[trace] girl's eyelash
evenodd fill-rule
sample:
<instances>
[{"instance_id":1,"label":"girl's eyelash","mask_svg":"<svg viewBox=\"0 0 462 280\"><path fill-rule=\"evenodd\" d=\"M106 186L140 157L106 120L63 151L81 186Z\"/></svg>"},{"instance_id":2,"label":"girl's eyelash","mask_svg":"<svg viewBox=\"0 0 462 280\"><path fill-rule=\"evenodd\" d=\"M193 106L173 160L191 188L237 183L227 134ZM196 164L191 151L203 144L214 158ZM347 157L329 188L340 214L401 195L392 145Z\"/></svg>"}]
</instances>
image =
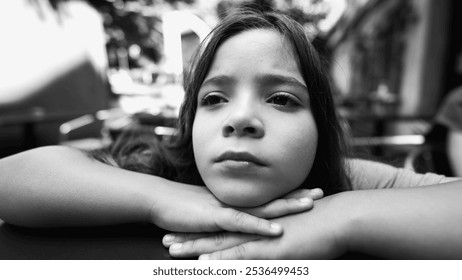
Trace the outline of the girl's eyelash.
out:
<instances>
[{"instance_id":1,"label":"girl's eyelash","mask_svg":"<svg viewBox=\"0 0 462 280\"><path fill-rule=\"evenodd\" d=\"M275 105L275 106L288 108L293 107L297 107L301 105L300 101L292 95L288 93L282 92L277 93L273 94L268 98L266 102L270 103ZM219 93L215 92L211 92L203 96L200 101L200 106L208 107L209 106L215 106L224 103L228 102L227 98Z\"/></svg>"},{"instance_id":2,"label":"girl's eyelash","mask_svg":"<svg viewBox=\"0 0 462 280\"><path fill-rule=\"evenodd\" d=\"M200 104L202 106L211 106L219 104L223 102L226 102L226 99L222 96L218 94L214 93L209 93L211 94L207 94L203 97L202 98Z\"/></svg>"},{"instance_id":3,"label":"girl's eyelash","mask_svg":"<svg viewBox=\"0 0 462 280\"><path fill-rule=\"evenodd\" d=\"M269 98L268 97L268 102L279 106L288 107L295 107L300 105L300 103L295 97L290 94L282 92L274 94ZM272 101L274 102L269 102Z\"/></svg>"}]
</instances>

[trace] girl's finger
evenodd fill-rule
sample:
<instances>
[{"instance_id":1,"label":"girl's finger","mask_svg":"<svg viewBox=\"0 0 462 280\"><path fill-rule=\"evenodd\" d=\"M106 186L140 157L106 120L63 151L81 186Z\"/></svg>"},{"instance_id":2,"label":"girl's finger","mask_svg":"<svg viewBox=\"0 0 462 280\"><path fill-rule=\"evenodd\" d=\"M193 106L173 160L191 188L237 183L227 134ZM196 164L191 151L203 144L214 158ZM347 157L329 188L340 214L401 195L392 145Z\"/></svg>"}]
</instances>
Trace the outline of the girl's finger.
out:
<instances>
[{"instance_id":1,"label":"girl's finger","mask_svg":"<svg viewBox=\"0 0 462 280\"><path fill-rule=\"evenodd\" d=\"M216 226L225 231L247 233L269 236L278 236L282 234L283 230L281 225L261 218L259 218L241 211L236 210L231 208L227 208L222 211L218 212L215 216L215 222Z\"/></svg>"},{"instance_id":2,"label":"girl's finger","mask_svg":"<svg viewBox=\"0 0 462 280\"><path fill-rule=\"evenodd\" d=\"M206 237L193 240L186 241L182 243L175 243L170 246L169 252L172 257L182 257L180 258L198 256L204 254L212 253L218 250L223 250L237 246L241 244L246 243L250 241L256 240L261 237L256 235L240 234L236 233L232 233L222 232L224 233L219 233Z\"/></svg>"},{"instance_id":3,"label":"girl's finger","mask_svg":"<svg viewBox=\"0 0 462 280\"><path fill-rule=\"evenodd\" d=\"M324 196L323 190L319 188L314 188L316 189L311 189L310 192L310 196L313 200L317 200L323 198Z\"/></svg>"},{"instance_id":4,"label":"girl's finger","mask_svg":"<svg viewBox=\"0 0 462 280\"><path fill-rule=\"evenodd\" d=\"M313 188L315 189L298 189L289 193L281 198L296 198L309 197L314 200L315 200L319 199L323 197L323 193L322 189L318 188Z\"/></svg>"},{"instance_id":5,"label":"girl's finger","mask_svg":"<svg viewBox=\"0 0 462 280\"><path fill-rule=\"evenodd\" d=\"M301 189L293 191L283 197L279 199L274 200L264 205L258 207L252 208L243 208L239 210L255 216L262 218L273 218L280 217L285 215L298 213L303 212L309 210L313 207L313 200L321 199L323 196L323 192L320 188L313 189Z\"/></svg>"},{"instance_id":6,"label":"girl's finger","mask_svg":"<svg viewBox=\"0 0 462 280\"><path fill-rule=\"evenodd\" d=\"M249 214L262 218L273 218L280 217L285 215L297 213L301 212L306 211L312 208L314 203L312 199L308 197L303 197L299 198L285 198L277 199L266 204L265 205L253 208L249 208L239 209Z\"/></svg>"},{"instance_id":7,"label":"girl's finger","mask_svg":"<svg viewBox=\"0 0 462 280\"><path fill-rule=\"evenodd\" d=\"M218 251L208 254L204 254L200 255L199 260L241 260L248 259L246 260L253 259L270 259L271 257L269 253L263 251L261 247L256 246L255 242L247 242L249 243L244 243L224 250Z\"/></svg>"},{"instance_id":8,"label":"girl's finger","mask_svg":"<svg viewBox=\"0 0 462 280\"><path fill-rule=\"evenodd\" d=\"M163 245L168 248L171 245L175 243L183 243L190 240L193 240L210 236L215 234L217 233L184 233L178 232L176 233L170 233L165 235L162 240Z\"/></svg>"}]
</instances>

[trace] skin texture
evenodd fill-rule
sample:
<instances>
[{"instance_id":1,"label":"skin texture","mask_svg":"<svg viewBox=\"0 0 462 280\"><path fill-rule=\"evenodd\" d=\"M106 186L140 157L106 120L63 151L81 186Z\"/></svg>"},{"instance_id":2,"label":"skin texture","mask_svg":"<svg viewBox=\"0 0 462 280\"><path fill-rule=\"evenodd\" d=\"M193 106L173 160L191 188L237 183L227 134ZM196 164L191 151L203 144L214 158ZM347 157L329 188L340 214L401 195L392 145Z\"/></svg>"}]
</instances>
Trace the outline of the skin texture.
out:
<instances>
[{"instance_id":1,"label":"skin texture","mask_svg":"<svg viewBox=\"0 0 462 280\"><path fill-rule=\"evenodd\" d=\"M311 110L308 91L290 47L281 34L273 30L255 29L238 34L225 41L220 47L199 92L197 111L193 127L193 149L198 169L206 185L217 198L225 203L242 207L257 206L281 196L299 187L309 174L315 157L318 138L317 128ZM257 159L251 159L241 153L251 154Z\"/></svg>"}]
</instances>

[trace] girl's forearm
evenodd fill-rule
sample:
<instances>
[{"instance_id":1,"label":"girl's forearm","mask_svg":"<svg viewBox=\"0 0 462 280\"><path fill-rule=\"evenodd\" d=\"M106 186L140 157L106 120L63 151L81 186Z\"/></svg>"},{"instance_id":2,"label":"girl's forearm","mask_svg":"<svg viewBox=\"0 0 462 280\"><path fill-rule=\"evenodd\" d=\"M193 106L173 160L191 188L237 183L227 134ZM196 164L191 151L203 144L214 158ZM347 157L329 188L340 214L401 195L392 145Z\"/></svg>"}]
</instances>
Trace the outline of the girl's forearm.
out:
<instances>
[{"instance_id":1,"label":"girl's forearm","mask_svg":"<svg viewBox=\"0 0 462 280\"><path fill-rule=\"evenodd\" d=\"M385 258L398 259L415 259L462 258L462 181L458 181L434 186L399 189L357 191L340 194L336 199L336 203L345 209L344 216L348 221L344 239L349 250Z\"/></svg>"},{"instance_id":2,"label":"girl's forearm","mask_svg":"<svg viewBox=\"0 0 462 280\"><path fill-rule=\"evenodd\" d=\"M148 217L152 203L152 190L162 179L146 175L123 170L100 163L88 157L83 152L64 147L55 146L35 149L0 160L0 219L13 224L32 227L67 226L88 226L140 222L145 221Z\"/></svg>"},{"instance_id":3,"label":"girl's forearm","mask_svg":"<svg viewBox=\"0 0 462 280\"><path fill-rule=\"evenodd\" d=\"M149 222L167 230L191 232L234 231L271 236L276 236L282 234L282 229L269 221L233 208L220 202L206 187L178 183L154 176L124 170L100 163L79 151L64 147L43 147L0 160L0 219L13 224L32 227L75 226L96 226L126 223ZM310 209L313 203L300 203L297 198L286 198L267 205L250 209L262 216L271 218L286 214L296 213Z\"/></svg>"}]
</instances>

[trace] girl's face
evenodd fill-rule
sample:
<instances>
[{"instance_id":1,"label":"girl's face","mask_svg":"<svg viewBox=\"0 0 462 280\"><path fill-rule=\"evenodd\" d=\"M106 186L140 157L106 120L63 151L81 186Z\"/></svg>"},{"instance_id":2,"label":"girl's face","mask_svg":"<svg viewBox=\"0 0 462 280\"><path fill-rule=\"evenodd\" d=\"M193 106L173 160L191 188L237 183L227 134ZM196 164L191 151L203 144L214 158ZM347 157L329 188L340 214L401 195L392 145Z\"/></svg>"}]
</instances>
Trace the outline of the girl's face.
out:
<instances>
[{"instance_id":1,"label":"girl's face","mask_svg":"<svg viewBox=\"0 0 462 280\"><path fill-rule=\"evenodd\" d=\"M308 175L312 166L316 151L318 136L317 128L311 111L308 91L288 42L277 32L264 29L255 29L238 34L228 39L221 45L216 53L212 64L198 94L198 104L193 127L193 146L196 163L202 179L214 195L223 202L231 205L244 207L257 206L288 193L301 185Z\"/></svg>"}]
</instances>

